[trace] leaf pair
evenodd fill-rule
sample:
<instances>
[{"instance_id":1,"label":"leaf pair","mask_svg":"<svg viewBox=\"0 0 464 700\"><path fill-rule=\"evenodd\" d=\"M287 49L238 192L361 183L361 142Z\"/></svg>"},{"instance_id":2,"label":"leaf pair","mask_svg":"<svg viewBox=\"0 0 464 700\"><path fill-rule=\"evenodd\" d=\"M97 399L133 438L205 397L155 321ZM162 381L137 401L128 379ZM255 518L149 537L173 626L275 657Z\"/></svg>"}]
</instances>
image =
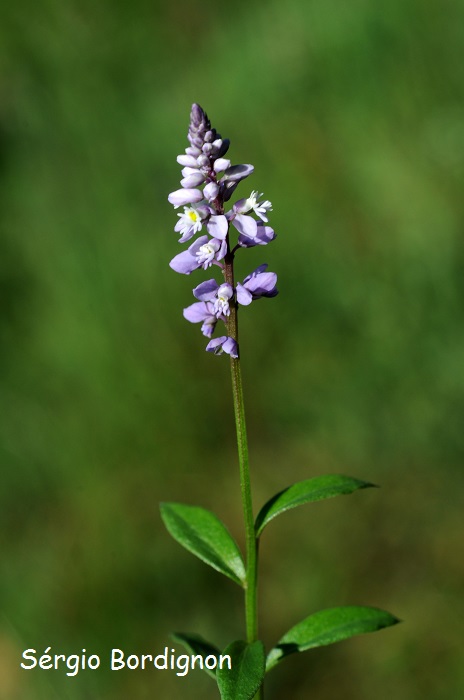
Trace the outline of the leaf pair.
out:
<instances>
[{"instance_id":1,"label":"leaf pair","mask_svg":"<svg viewBox=\"0 0 464 700\"><path fill-rule=\"evenodd\" d=\"M162 503L160 507L162 518L166 527L174 539L199 558L240 585L245 587L246 571L242 555L237 544L225 526L212 512L200 507L174 503ZM296 483L276 495L264 505L257 516L255 525L256 537L260 536L265 526L278 515L298 506L344 494L350 494L357 490L373 486L373 484L341 475L324 475Z\"/></svg>"},{"instance_id":2,"label":"leaf pair","mask_svg":"<svg viewBox=\"0 0 464 700\"><path fill-rule=\"evenodd\" d=\"M356 635L376 631L400 622L396 617L380 609L364 606L346 606L323 610L311 615L290 629L270 652L266 660L264 646L260 640L249 644L243 641L235 641L222 652L222 656L230 656L231 668L226 664L218 667L216 672L203 668L207 673L216 679L222 700L252 700L263 681L265 674L273 668L285 657L291 654L338 642ZM192 653L204 657L214 655L219 659L221 652L200 637L175 633L172 638L181 643Z\"/></svg>"},{"instance_id":3,"label":"leaf pair","mask_svg":"<svg viewBox=\"0 0 464 700\"><path fill-rule=\"evenodd\" d=\"M250 643L235 641L224 650L223 655L230 655L232 662L232 668L217 666L217 670L208 669L204 665L204 670L217 681L222 700L252 700L262 683L265 673L273 668L287 655L334 643L362 633L371 632L396 624L399 620L392 615L376 608L361 606L347 606L323 610L309 616L288 631L265 658L264 646L261 641ZM161 516L169 532L181 545L218 571L230 578L242 587L246 587L246 572L242 555L236 543L223 523L211 512L201 507L165 502L161 507ZM375 485L356 479L340 475L325 475L300 482L289 487L272 498L261 508L255 523L256 538L259 538L267 524L277 516L300 505L354 492ZM213 655L219 660L221 651L198 636L177 634L172 637L184 645L192 653L203 658Z\"/></svg>"}]
</instances>

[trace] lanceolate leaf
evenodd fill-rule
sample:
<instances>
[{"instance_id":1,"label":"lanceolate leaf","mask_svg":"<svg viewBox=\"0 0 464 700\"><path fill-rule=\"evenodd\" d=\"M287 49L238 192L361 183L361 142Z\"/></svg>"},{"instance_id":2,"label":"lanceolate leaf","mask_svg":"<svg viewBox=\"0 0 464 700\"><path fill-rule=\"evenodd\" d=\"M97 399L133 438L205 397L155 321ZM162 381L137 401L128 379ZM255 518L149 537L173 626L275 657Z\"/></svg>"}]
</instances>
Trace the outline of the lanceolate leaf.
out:
<instances>
[{"instance_id":1,"label":"lanceolate leaf","mask_svg":"<svg viewBox=\"0 0 464 700\"><path fill-rule=\"evenodd\" d=\"M174 633L170 635L174 641L178 642L184 646L192 655L199 655L204 659L209 656L214 656L219 659L220 651L218 648L212 645L201 637L197 635L180 633ZM208 669L204 664L203 670L214 679L216 674L215 669Z\"/></svg>"},{"instance_id":2,"label":"lanceolate leaf","mask_svg":"<svg viewBox=\"0 0 464 700\"><path fill-rule=\"evenodd\" d=\"M267 658L266 670L270 670L284 657L290 654L334 643L356 635L375 631L395 624L400 621L389 613L372 607L360 606L346 606L323 610L311 615L288 631L270 652Z\"/></svg>"},{"instance_id":3,"label":"lanceolate leaf","mask_svg":"<svg viewBox=\"0 0 464 700\"><path fill-rule=\"evenodd\" d=\"M255 526L258 537L268 522L280 514L288 510L307 503L318 501L333 497L338 495L349 494L357 490L374 486L374 484L342 475L322 475L294 484L271 498L261 509L257 517Z\"/></svg>"},{"instance_id":4,"label":"lanceolate leaf","mask_svg":"<svg viewBox=\"0 0 464 700\"><path fill-rule=\"evenodd\" d=\"M223 655L231 655L231 670L224 664L222 669L217 670L216 677L222 700L252 700L261 685L265 674L265 654L264 647L261 641L257 641L250 644L242 641L235 641L224 650Z\"/></svg>"},{"instance_id":5,"label":"lanceolate leaf","mask_svg":"<svg viewBox=\"0 0 464 700\"><path fill-rule=\"evenodd\" d=\"M221 521L211 512L201 507L172 503L163 503L160 505L162 519L169 532L179 543L206 563L230 578L240 585L244 585L246 574L242 556L237 544Z\"/></svg>"}]
</instances>

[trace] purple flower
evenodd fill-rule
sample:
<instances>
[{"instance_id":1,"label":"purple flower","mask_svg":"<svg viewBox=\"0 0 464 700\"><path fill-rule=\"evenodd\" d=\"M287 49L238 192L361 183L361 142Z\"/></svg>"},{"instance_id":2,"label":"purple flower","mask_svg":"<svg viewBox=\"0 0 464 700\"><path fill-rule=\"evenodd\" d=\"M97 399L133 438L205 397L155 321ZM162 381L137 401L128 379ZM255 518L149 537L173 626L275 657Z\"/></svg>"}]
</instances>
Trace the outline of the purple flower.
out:
<instances>
[{"instance_id":1,"label":"purple flower","mask_svg":"<svg viewBox=\"0 0 464 700\"><path fill-rule=\"evenodd\" d=\"M217 318L230 315L230 311L229 300L233 297L234 291L231 285L227 283L224 283L220 285L213 279L200 283L193 291L194 296L198 299L205 302L212 302L214 299L213 311Z\"/></svg>"},{"instance_id":2,"label":"purple flower","mask_svg":"<svg viewBox=\"0 0 464 700\"><path fill-rule=\"evenodd\" d=\"M266 211L272 211L272 206L271 202L267 200L263 202L258 201L258 198L263 196L262 193L258 195L258 191L252 191L250 197L237 201L233 206L234 213L243 214L252 211L264 222L268 222Z\"/></svg>"},{"instance_id":3,"label":"purple flower","mask_svg":"<svg viewBox=\"0 0 464 700\"><path fill-rule=\"evenodd\" d=\"M227 251L227 245L225 240L221 240L214 238L203 243L195 250L195 254L198 260L200 266L202 266L205 270L213 264L213 262L222 260L225 256Z\"/></svg>"},{"instance_id":4,"label":"purple flower","mask_svg":"<svg viewBox=\"0 0 464 700\"><path fill-rule=\"evenodd\" d=\"M197 233L201 231L203 221L209 214L209 210L205 207L197 207L194 206L190 207L184 207L184 213L178 214L179 220L176 225L174 231L182 233L179 242L183 243L187 241Z\"/></svg>"},{"instance_id":5,"label":"purple flower","mask_svg":"<svg viewBox=\"0 0 464 700\"><path fill-rule=\"evenodd\" d=\"M203 224L206 224L207 230L211 237L221 240L225 240L228 230L228 223L225 215L211 215L211 212L215 210L206 205L198 205L200 206L184 207L183 214L178 214L179 220L173 230L182 234L179 242L184 243L201 231Z\"/></svg>"},{"instance_id":6,"label":"purple flower","mask_svg":"<svg viewBox=\"0 0 464 700\"><path fill-rule=\"evenodd\" d=\"M227 251L227 246L226 241L222 241L215 238L209 240L207 236L201 236L185 251L175 256L169 264L172 269L182 274L189 274L200 267L206 269L216 262L224 258Z\"/></svg>"},{"instance_id":7,"label":"purple flower","mask_svg":"<svg viewBox=\"0 0 464 700\"><path fill-rule=\"evenodd\" d=\"M248 305L254 300L264 297L274 297L279 293L276 288L277 280L277 274L266 271L268 265L264 264L260 266L244 279L243 284L237 284L236 293L238 302L242 305Z\"/></svg>"},{"instance_id":8,"label":"purple flower","mask_svg":"<svg viewBox=\"0 0 464 700\"><path fill-rule=\"evenodd\" d=\"M206 347L206 351L214 353L215 355L219 355L223 353L227 353L234 358L238 358L238 347L237 343L233 338L226 336L220 336L222 337L215 338L210 341Z\"/></svg>"},{"instance_id":9,"label":"purple flower","mask_svg":"<svg viewBox=\"0 0 464 700\"><path fill-rule=\"evenodd\" d=\"M193 323L202 322L201 331L206 337L211 338L218 320L218 318L213 311L213 303L201 301L200 302L196 302L187 307L183 310L183 314L186 319L187 320ZM226 320L223 317L222 320Z\"/></svg>"}]
</instances>

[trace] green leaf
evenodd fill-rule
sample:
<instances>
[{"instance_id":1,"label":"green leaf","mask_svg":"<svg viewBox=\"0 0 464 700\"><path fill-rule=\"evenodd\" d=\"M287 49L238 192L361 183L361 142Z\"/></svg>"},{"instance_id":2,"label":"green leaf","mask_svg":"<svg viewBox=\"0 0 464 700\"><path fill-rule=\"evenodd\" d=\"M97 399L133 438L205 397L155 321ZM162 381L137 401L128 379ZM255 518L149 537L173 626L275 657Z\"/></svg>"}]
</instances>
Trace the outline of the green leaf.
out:
<instances>
[{"instance_id":1,"label":"green leaf","mask_svg":"<svg viewBox=\"0 0 464 700\"><path fill-rule=\"evenodd\" d=\"M270 652L267 658L266 669L267 671L274 667L282 658L290 654L307 650L313 648L328 645L346 639L355 635L371 632L393 625L399 622L398 618L385 611L371 607L363 606L346 606L323 610L311 615L288 631Z\"/></svg>"},{"instance_id":2,"label":"green leaf","mask_svg":"<svg viewBox=\"0 0 464 700\"><path fill-rule=\"evenodd\" d=\"M242 556L237 544L221 521L211 512L201 507L172 503L162 503L160 506L162 519L171 536L192 553L208 564L240 585L244 586L246 577L245 567Z\"/></svg>"},{"instance_id":3,"label":"green leaf","mask_svg":"<svg viewBox=\"0 0 464 700\"><path fill-rule=\"evenodd\" d=\"M201 637L197 635L180 633L174 633L170 635L173 640L181 644L193 655L200 655L204 659L208 656L214 656L219 659L220 651L217 647L212 645ZM216 673L215 669L209 669L204 666L203 670L214 679L216 677Z\"/></svg>"},{"instance_id":4,"label":"green leaf","mask_svg":"<svg viewBox=\"0 0 464 700\"><path fill-rule=\"evenodd\" d=\"M231 655L231 670L224 664L222 669L217 670L216 677L222 700L252 700L261 685L265 674L265 655L264 646L260 640L249 644L243 641L235 641L224 650L223 655Z\"/></svg>"},{"instance_id":5,"label":"green leaf","mask_svg":"<svg viewBox=\"0 0 464 700\"><path fill-rule=\"evenodd\" d=\"M299 482L278 493L263 506L256 519L255 528L258 537L268 523L279 514L306 503L327 499L338 495L349 494L359 489L376 486L374 484L342 475L324 475Z\"/></svg>"}]
</instances>

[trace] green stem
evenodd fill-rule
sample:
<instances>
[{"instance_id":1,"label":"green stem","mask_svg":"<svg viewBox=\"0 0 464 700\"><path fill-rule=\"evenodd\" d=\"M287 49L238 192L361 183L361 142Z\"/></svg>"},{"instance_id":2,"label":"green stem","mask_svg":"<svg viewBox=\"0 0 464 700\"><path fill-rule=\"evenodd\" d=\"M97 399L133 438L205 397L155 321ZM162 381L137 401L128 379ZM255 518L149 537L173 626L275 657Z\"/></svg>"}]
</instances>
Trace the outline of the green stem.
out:
<instances>
[{"instance_id":1,"label":"green stem","mask_svg":"<svg viewBox=\"0 0 464 700\"><path fill-rule=\"evenodd\" d=\"M240 358L231 358L231 372L238 452L240 475L240 484L245 523L246 545L246 565L247 575L245 593L245 613L247 641L251 643L258 639L257 591L258 541L255 534L249 462L242 380ZM228 321L228 335L236 340L238 345L238 329L237 304L235 300L230 306L230 315ZM233 254L228 245L228 252L225 258L224 275L226 281L234 288ZM256 696L256 700L262 700L264 696L262 686Z\"/></svg>"}]
</instances>

